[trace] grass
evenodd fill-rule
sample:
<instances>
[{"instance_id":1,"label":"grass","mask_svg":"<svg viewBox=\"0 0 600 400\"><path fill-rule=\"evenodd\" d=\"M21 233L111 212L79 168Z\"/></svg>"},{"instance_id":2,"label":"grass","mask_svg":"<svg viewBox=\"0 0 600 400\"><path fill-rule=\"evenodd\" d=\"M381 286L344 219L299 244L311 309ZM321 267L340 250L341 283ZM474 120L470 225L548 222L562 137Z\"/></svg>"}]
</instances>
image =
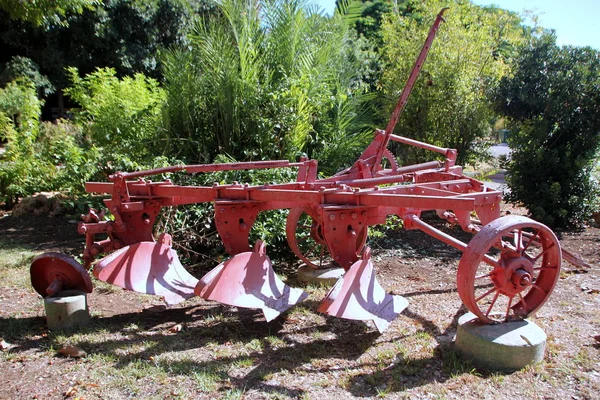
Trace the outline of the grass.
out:
<instances>
[{"instance_id":1,"label":"grass","mask_svg":"<svg viewBox=\"0 0 600 400\"><path fill-rule=\"evenodd\" d=\"M228 307L195 299L157 314L141 311L147 302L157 300L147 296L131 294L104 284L92 297L95 307L90 325L77 332L48 332L44 328L39 298L29 288L28 265L36 253L24 246L13 246L0 242L0 300L17 292L9 301L19 306L12 309L0 308L0 333L18 348L0 354L0 368L9 372L14 365L22 366L28 379L28 396L19 395L15 387L8 386L0 390L0 397L53 397L47 393L64 393L73 386L80 398L209 398L222 399L265 398L272 399L344 397L399 398L479 398L505 396L528 398L553 395L559 390L591 398L597 397L599 383L592 378L598 374L598 348L591 345L581 345L574 352L569 342L588 335L589 326L574 328L569 321L540 319L548 333L547 356L543 363L509 374L477 370L471 363L462 359L450 342L441 342L438 337L452 328L450 318L443 318L445 326L432 321L436 310L418 311L418 299L411 299L410 312L403 314L382 336L363 322L341 320L316 313L316 304L327 294L327 287L311 285L304 288L309 294L309 299L288 311L279 319L267 324L259 312L240 309L233 311ZM64 345L79 346L89 354L85 359L64 359L56 356L56 351ZM104 304L133 302L128 310L114 314L103 309ZM600 320L599 312L590 312L586 317L593 323ZM179 332L170 332L169 328L180 322L185 328ZM566 324L562 330L554 332L557 323ZM556 302L560 309L566 300L560 300ZM42 372L51 378L40 379ZM587 312L584 306L577 313Z\"/></svg>"}]
</instances>

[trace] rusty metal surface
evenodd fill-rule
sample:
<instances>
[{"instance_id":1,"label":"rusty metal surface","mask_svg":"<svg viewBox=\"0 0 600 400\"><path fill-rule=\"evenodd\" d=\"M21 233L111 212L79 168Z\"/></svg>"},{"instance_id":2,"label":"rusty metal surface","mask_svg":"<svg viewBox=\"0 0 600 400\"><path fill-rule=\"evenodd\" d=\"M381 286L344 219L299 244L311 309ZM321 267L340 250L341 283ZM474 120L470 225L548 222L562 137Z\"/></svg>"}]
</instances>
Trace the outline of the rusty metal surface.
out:
<instances>
[{"instance_id":1,"label":"rusty metal surface","mask_svg":"<svg viewBox=\"0 0 600 400\"><path fill-rule=\"evenodd\" d=\"M261 309L269 321L307 296L302 290L289 287L276 276L263 244L259 242L251 252L249 234L259 214L267 210L290 209L286 226L287 239L291 249L301 261L314 268L330 267L333 262L347 270L319 307L319 311L342 318L373 321L380 331L385 330L389 324L408 304L404 298L386 293L376 278L369 250L364 248L369 227L385 223L388 216L401 217L405 229L418 229L463 252L457 277L458 288L462 301L485 322L492 322L489 311L479 303L490 299L476 297L478 272L482 265L492 265L490 293L516 298L518 302L507 307L516 315L531 314L544 303L555 284L561 251L553 233L541 224L512 217L499 219L502 193L488 188L480 181L462 174L462 167L455 164L457 151L393 134L394 127L405 105L443 18L443 9L435 20L385 130L375 130L373 139L352 166L327 178L318 178L317 161L301 158L298 163L285 160L175 166L136 172L118 172L110 176L109 182L87 182L85 191L109 195L104 201L113 219L104 221L103 213L92 209L79 225L78 231L86 237L83 270L105 255L95 266L94 273L99 279L135 291L163 296L170 305L195 295L235 306ZM226 250L233 257L219 265L199 280L190 275L181 264L166 233L154 243L152 231L162 207L212 202L215 211L214 222ZM235 182L210 186L181 186L159 176L165 173L179 172L189 174L265 168L295 168L298 174L293 182L252 186ZM436 159L420 164L399 166L388 145L391 141L398 145L412 146L436 153ZM468 245L422 221L420 213L430 210L448 222L476 235ZM499 256L490 251L502 235L516 230L521 238ZM42 292L55 291L63 282L37 272L34 277L32 264L32 279ZM35 265L35 271L48 269L62 262L42 262ZM533 248L547 249L537 258L530 257ZM578 263L577 257L565 252L567 259ZM67 260L61 268L68 270L72 265Z\"/></svg>"},{"instance_id":2,"label":"rusty metal surface","mask_svg":"<svg viewBox=\"0 0 600 400\"><path fill-rule=\"evenodd\" d=\"M241 253L222 263L201 278L195 289L196 294L205 299L239 307L261 309L267 321L271 321L292 306L305 299L308 295L300 289L292 288L285 284L278 278L273 269L269 258L266 254L265 244L259 240L256 244L254 251Z\"/></svg>"},{"instance_id":3,"label":"rusty metal surface","mask_svg":"<svg viewBox=\"0 0 600 400\"><path fill-rule=\"evenodd\" d=\"M488 323L515 318L522 318L533 314L547 301L559 278L561 265L561 249L558 240L552 231L542 224L522 216L505 216L493 221L481 229L470 242L462 255L457 272L457 288L464 305L481 320Z\"/></svg>"}]
</instances>

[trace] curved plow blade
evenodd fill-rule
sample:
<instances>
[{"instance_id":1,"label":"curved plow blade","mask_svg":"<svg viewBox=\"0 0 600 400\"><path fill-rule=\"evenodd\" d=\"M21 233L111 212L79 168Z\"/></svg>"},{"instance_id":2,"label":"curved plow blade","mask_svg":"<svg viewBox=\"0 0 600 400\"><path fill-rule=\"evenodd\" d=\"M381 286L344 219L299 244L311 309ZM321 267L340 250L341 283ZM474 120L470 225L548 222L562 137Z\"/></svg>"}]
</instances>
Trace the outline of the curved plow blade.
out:
<instances>
[{"instance_id":1,"label":"curved plow blade","mask_svg":"<svg viewBox=\"0 0 600 400\"><path fill-rule=\"evenodd\" d=\"M408 301L403 297L386 293L377 280L374 273L373 265L370 258L370 249L366 248L363 254L363 259L356 261L345 274L340 278L320 305L317 311L341 318L357 320L372 320L381 334L389 325L408 305Z\"/></svg>"},{"instance_id":2,"label":"curved plow blade","mask_svg":"<svg viewBox=\"0 0 600 400\"><path fill-rule=\"evenodd\" d=\"M158 242L140 242L120 249L100 260L94 268L94 275L101 280L136 292L163 296L167 305L172 305L194 296L194 288L199 281L186 271L180 262L176 253L171 247L170 235L162 234Z\"/></svg>"},{"instance_id":3,"label":"curved plow blade","mask_svg":"<svg viewBox=\"0 0 600 400\"><path fill-rule=\"evenodd\" d=\"M240 253L220 264L199 280L194 293L203 298L230 305L247 308L261 308L267 321L272 320L292 306L306 298L307 294L303 290L286 286L275 274L270 260L266 254L264 245L261 241L257 241L254 251Z\"/></svg>"}]
</instances>

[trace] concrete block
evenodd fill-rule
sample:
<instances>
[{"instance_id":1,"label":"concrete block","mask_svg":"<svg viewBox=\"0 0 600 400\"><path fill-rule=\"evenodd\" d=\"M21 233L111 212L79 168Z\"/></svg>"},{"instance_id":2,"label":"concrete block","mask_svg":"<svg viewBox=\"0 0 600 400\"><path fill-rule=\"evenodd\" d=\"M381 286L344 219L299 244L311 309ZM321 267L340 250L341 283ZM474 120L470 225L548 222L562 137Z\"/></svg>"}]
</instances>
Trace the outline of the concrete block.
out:
<instances>
[{"instance_id":1,"label":"concrete block","mask_svg":"<svg viewBox=\"0 0 600 400\"><path fill-rule=\"evenodd\" d=\"M44 301L48 327L50 330L79 328L86 326L89 322L89 311L87 303L87 296L84 291L72 290L68 290L57 293L55 296L45 298Z\"/></svg>"},{"instance_id":2,"label":"concrete block","mask_svg":"<svg viewBox=\"0 0 600 400\"><path fill-rule=\"evenodd\" d=\"M482 323L472 313L468 313L459 318L455 344L457 349L465 359L471 360L475 366L479 366L492 370L502 370L506 371L517 370L531 364L538 363L543 360L547 336L541 328L530 320L514 321L491 325Z\"/></svg>"}]
</instances>

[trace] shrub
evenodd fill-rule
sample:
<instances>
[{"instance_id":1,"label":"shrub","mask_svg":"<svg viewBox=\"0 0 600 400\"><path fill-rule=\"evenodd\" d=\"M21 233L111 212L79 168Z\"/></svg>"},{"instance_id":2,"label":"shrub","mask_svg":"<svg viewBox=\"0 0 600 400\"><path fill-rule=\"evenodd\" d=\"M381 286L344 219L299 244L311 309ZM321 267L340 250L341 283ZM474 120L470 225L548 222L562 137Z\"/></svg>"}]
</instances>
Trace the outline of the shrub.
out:
<instances>
[{"instance_id":1,"label":"shrub","mask_svg":"<svg viewBox=\"0 0 600 400\"><path fill-rule=\"evenodd\" d=\"M6 141L6 152L0 160L0 195L4 198L7 208L11 208L19 198L34 192L48 189L54 171L53 166L42 159L36 154L35 147L39 131L39 117L42 103L37 97L34 84L28 80L18 79L7 84L0 92L0 140Z\"/></svg>"},{"instance_id":2,"label":"shrub","mask_svg":"<svg viewBox=\"0 0 600 400\"><path fill-rule=\"evenodd\" d=\"M117 170L133 170L142 169L152 165L153 159L163 153L160 142L162 133L162 108L164 104L164 93L156 81L141 74L137 74L133 77L118 78L114 69L107 68L99 69L81 79L75 68L69 70L73 84L64 92L75 100L81 107L75 114L75 121L82 126L85 142L81 144L90 162L92 157L97 157L94 161L98 166L105 169L99 178L105 179L108 174Z\"/></svg>"},{"instance_id":3,"label":"shrub","mask_svg":"<svg viewBox=\"0 0 600 400\"><path fill-rule=\"evenodd\" d=\"M532 217L554 228L571 228L580 226L589 219L598 195L598 189L591 177L593 162L600 144L600 53L590 48L564 47L556 46L554 34L544 33L533 37L520 51L514 76L503 79L495 96L498 111L510 118L511 135L509 141L513 150L508 181L511 191L508 197L510 201L523 203L529 210Z\"/></svg>"}]
</instances>

